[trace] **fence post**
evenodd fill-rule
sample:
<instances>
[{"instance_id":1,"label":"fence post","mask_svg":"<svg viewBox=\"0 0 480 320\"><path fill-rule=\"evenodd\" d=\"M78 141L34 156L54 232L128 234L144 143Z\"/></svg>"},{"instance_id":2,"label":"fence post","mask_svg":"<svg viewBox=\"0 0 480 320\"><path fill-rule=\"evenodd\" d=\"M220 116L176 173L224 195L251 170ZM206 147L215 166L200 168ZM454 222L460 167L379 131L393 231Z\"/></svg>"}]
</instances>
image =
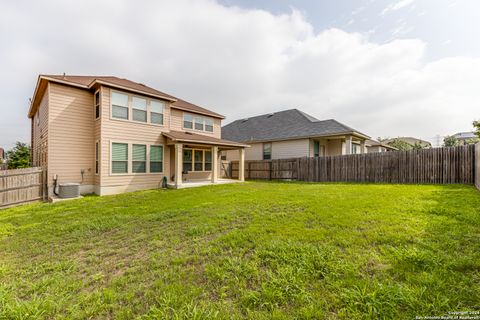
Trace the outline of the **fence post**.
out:
<instances>
[{"instance_id":1,"label":"fence post","mask_svg":"<svg viewBox=\"0 0 480 320\"><path fill-rule=\"evenodd\" d=\"M273 160L270 160L269 163L269 180L272 180L272 170Z\"/></svg>"}]
</instances>

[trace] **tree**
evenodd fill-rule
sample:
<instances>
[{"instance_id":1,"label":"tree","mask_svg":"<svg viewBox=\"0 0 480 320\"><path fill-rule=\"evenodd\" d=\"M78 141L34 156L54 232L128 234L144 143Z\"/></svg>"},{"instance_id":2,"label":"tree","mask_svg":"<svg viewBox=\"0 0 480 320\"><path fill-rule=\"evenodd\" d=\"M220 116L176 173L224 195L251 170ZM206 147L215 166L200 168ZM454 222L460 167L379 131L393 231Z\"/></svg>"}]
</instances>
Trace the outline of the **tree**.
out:
<instances>
[{"instance_id":1,"label":"tree","mask_svg":"<svg viewBox=\"0 0 480 320\"><path fill-rule=\"evenodd\" d=\"M398 150L405 151L412 150L413 148L414 147L410 144L406 142L399 139L395 139L387 143L389 145L398 149Z\"/></svg>"},{"instance_id":2,"label":"tree","mask_svg":"<svg viewBox=\"0 0 480 320\"><path fill-rule=\"evenodd\" d=\"M475 133L480 139L480 120L476 120L478 121L473 121L473 125L475 129Z\"/></svg>"},{"instance_id":3,"label":"tree","mask_svg":"<svg viewBox=\"0 0 480 320\"><path fill-rule=\"evenodd\" d=\"M454 147L459 145L459 141L453 136L446 136L443 141L443 146L446 147Z\"/></svg>"},{"instance_id":4,"label":"tree","mask_svg":"<svg viewBox=\"0 0 480 320\"><path fill-rule=\"evenodd\" d=\"M9 169L27 168L30 167L30 156L31 150L29 145L25 143L19 142L17 141L14 148L13 148L7 152L8 166Z\"/></svg>"}]
</instances>

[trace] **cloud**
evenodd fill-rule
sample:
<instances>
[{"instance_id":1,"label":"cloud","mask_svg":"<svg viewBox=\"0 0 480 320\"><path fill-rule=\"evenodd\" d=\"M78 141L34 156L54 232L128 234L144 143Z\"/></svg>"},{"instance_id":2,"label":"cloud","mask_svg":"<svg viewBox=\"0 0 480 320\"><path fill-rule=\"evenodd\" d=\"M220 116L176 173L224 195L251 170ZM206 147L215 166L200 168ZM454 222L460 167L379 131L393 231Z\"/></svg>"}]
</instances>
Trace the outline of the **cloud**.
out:
<instances>
[{"instance_id":1,"label":"cloud","mask_svg":"<svg viewBox=\"0 0 480 320\"><path fill-rule=\"evenodd\" d=\"M317 33L301 13L294 10L288 14L275 15L265 11L226 7L209 0L145 1L86 1L70 3L50 0L30 3L17 2L3 5L0 15L0 30L12 30L1 34L0 68L3 74L0 80L0 115L0 145L11 146L16 139L29 141L29 123L27 119L28 98L32 95L38 73L54 73L116 75L138 81L212 109L227 116L227 121L288 108L299 108L319 118L334 118L374 137L408 135L426 138L469 130L472 119L479 117L478 106L480 95L476 84L480 83L480 58L452 57L425 63L426 43L415 39L397 40L382 44L372 42L367 35L331 28Z\"/></svg>"},{"instance_id":2,"label":"cloud","mask_svg":"<svg viewBox=\"0 0 480 320\"><path fill-rule=\"evenodd\" d=\"M381 13L381 15L384 15L390 12L399 10L413 4L415 0L402 0L392 3L385 8Z\"/></svg>"}]
</instances>

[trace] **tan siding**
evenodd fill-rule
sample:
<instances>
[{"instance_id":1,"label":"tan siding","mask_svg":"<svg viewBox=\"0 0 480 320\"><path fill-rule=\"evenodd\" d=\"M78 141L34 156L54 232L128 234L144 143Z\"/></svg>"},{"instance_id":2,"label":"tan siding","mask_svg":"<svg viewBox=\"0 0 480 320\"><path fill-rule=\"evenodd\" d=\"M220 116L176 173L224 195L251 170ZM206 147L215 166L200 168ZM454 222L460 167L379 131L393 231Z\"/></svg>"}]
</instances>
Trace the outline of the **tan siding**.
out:
<instances>
[{"instance_id":1,"label":"tan siding","mask_svg":"<svg viewBox=\"0 0 480 320\"><path fill-rule=\"evenodd\" d=\"M34 166L47 166L48 162L48 113L49 91L47 87L41 101L38 110L33 119L32 134L32 162Z\"/></svg>"},{"instance_id":2,"label":"tan siding","mask_svg":"<svg viewBox=\"0 0 480 320\"><path fill-rule=\"evenodd\" d=\"M50 83L49 88L50 93L49 104L49 181L52 182L53 175L57 174L60 182L77 182L86 185L92 185L94 172L93 161L94 157L93 94L87 91L57 84ZM83 181L81 175L81 170L85 170Z\"/></svg>"},{"instance_id":3,"label":"tan siding","mask_svg":"<svg viewBox=\"0 0 480 320\"><path fill-rule=\"evenodd\" d=\"M102 105L101 146L101 187L128 186L132 188L151 185L152 186L159 186L164 175L170 177L170 154L169 149L166 145L166 141L161 132L168 131L167 126L162 126L125 121L113 119L110 119L111 108L110 107L110 88L103 86ZM114 175L110 174L110 150L112 142L136 143L141 144L157 144L164 145L164 153L163 174L136 174ZM164 118L168 119L170 109L166 107Z\"/></svg>"},{"instance_id":4,"label":"tan siding","mask_svg":"<svg viewBox=\"0 0 480 320\"><path fill-rule=\"evenodd\" d=\"M299 140L278 141L272 142L272 159L278 159L293 158L304 157L309 156L309 139L297 139Z\"/></svg>"},{"instance_id":5,"label":"tan siding","mask_svg":"<svg viewBox=\"0 0 480 320\"><path fill-rule=\"evenodd\" d=\"M221 138L221 119L216 118L212 118L214 127L213 129L213 133L202 131L188 129L184 129L183 126L183 115L184 111L176 109L171 109L171 123L170 129L172 130L181 131L187 131L205 135L212 136L217 138ZM188 112L187 113L194 115L196 114L189 112Z\"/></svg>"},{"instance_id":6,"label":"tan siding","mask_svg":"<svg viewBox=\"0 0 480 320\"><path fill-rule=\"evenodd\" d=\"M343 146L342 141L344 140L340 139L332 139L328 141L328 142L326 150L326 155L329 156L337 155L341 155L343 151L342 150Z\"/></svg>"}]
</instances>

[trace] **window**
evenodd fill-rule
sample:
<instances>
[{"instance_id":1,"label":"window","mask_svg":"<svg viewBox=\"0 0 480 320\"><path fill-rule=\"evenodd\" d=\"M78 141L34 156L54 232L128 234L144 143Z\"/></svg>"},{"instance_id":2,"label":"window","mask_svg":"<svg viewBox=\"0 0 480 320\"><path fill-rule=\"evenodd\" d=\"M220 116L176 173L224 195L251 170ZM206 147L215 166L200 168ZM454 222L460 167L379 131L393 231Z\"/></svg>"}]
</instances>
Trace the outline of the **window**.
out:
<instances>
[{"instance_id":1,"label":"window","mask_svg":"<svg viewBox=\"0 0 480 320\"><path fill-rule=\"evenodd\" d=\"M145 173L146 171L146 145L133 144L132 149L132 172L135 173Z\"/></svg>"},{"instance_id":2,"label":"window","mask_svg":"<svg viewBox=\"0 0 480 320\"><path fill-rule=\"evenodd\" d=\"M152 145L151 147L150 145L150 172L153 173L158 173L163 172L163 146L156 146Z\"/></svg>"},{"instance_id":3,"label":"window","mask_svg":"<svg viewBox=\"0 0 480 320\"><path fill-rule=\"evenodd\" d=\"M271 158L271 154L272 144L270 143L264 143L263 146L263 160L270 160Z\"/></svg>"},{"instance_id":4,"label":"window","mask_svg":"<svg viewBox=\"0 0 480 320\"><path fill-rule=\"evenodd\" d=\"M193 150L189 149L185 149L184 151L183 149L183 172L187 172L192 171L192 154Z\"/></svg>"},{"instance_id":5,"label":"window","mask_svg":"<svg viewBox=\"0 0 480 320\"><path fill-rule=\"evenodd\" d=\"M94 97L95 115L95 119L101 118L100 117L100 90L98 90L97 92L96 90Z\"/></svg>"},{"instance_id":6,"label":"window","mask_svg":"<svg viewBox=\"0 0 480 320\"><path fill-rule=\"evenodd\" d=\"M151 101L150 106L150 122L152 123L159 124L163 124L164 102L155 101Z\"/></svg>"},{"instance_id":7,"label":"window","mask_svg":"<svg viewBox=\"0 0 480 320\"><path fill-rule=\"evenodd\" d=\"M193 129L193 119L192 115L186 114L184 114L183 119L183 127L187 129Z\"/></svg>"},{"instance_id":8,"label":"window","mask_svg":"<svg viewBox=\"0 0 480 320\"><path fill-rule=\"evenodd\" d=\"M199 116L196 116L194 117L195 121L195 130L199 130L203 131L204 129L203 117Z\"/></svg>"},{"instance_id":9,"label":"window","mask_svg":"<svg viewBox=\"0 0 480 320\"><path fill-rule=\"evenodd\" d=\"M205 118L205 131L209 132L213 132L213 119L209 118Z\"/></svg>"},{"instance_id":10,"label":"window","mask_svg":"<svg viewBox=\"0 0 480 320\"><path fill-rule=\"evenodd\" d=\"M352 154L356 154L359 153L359 145L352 143Z\"/></svg>"},{"instance_id":11,"label":"window","mask_svg":"<svg viewBox=\"0 0 480 320\"><path fill-rule=\"evenodd\" d=\"M95 144L95 174L99 175L99 143L98 140Z\"/></svg>"},{"instance_id":12,"label":"window","mask_svg":"<svg viewBox=\"0 0 480 320\"><path fill-rule=\"evenodd\" d=\"M204 159L203 156L203 150L194 150L194 170L197 171L203 171L203 163Z\"/></svg>"},{"instance_id":13,"label":"window","mask_svg":"<svg viewBox=\"0 0 480 320\"><path fill-rule=\"evenodd\" d=\"M124 143L112 143L112 173L115 174L128 173L128 144Z\"/></svg>"},{"instance_id":14,"label":"window","mask_svg":"<svg viewBox=\"0 0 480 320\"><path fill-rule=\"evenodd\" d=\"M147 122L147 103L146 99L136 97L132 97L132 107L133 119L134 121Z\"/></svg>"},{"instance_id":15,"label":"window","mask_svg":"<svg viewBox=\"0 0 480 320\"><path fill-rule=\"evenodd\" d=\"M128 112L129 114L128 107L128 95L122 94L115 92L112 91L111 97L112 101L112 116L113 118L122 119L129 119Z\"/></svg>"},{"instance_id":16,"label":"window","mask_svg":"<svg viewBox=\"0 0 480 320\"><path fill-rule=\"evenodd\" d=\"M319 157L320 153L320 146L319 141L314 141L314 157Z\"/></svg>"},{"instance_id":17,"label":"window","mask_svg":"<svg viewBox=\"0 0 480 320\"><path fill-rule=\"evenodd\" d=\"M211 171L212 169L212 152L208 150L205 150L204 153L205 161L204 170L207 171Z\"/></svg>"}]
</instances>

